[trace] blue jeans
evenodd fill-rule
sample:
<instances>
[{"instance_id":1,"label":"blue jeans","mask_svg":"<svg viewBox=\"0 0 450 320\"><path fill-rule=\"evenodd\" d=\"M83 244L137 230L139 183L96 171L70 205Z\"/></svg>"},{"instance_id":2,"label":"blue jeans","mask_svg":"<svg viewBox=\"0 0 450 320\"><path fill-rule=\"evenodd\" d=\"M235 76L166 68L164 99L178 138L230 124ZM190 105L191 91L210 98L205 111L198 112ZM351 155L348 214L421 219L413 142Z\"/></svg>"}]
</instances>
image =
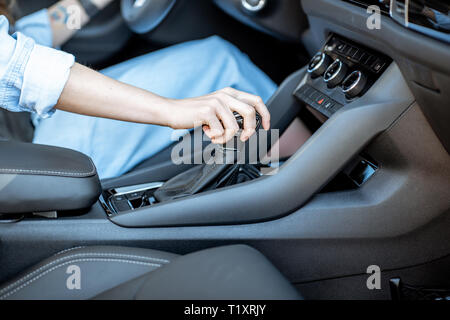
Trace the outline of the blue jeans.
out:
<instances>
[{"instance_id":1,"label":"blue jeans","mask_svg":"<svg viewBox=\"0 0 450 320\"><path fill-rule=\"evenodd\" d=\"M236 47L217 36L214 36L203 40L193 41L174 46L130 60L102 71L103 74L121 81L150 91L162 96L177 99L187 98L204 95L226 87L231 87L258 95L267 101L276 89L276 85L241 52ZM173 143L172 138L173 129L152 125L145 125L77 115L58 110L50 119L40 120L35 130L34 143L64 147L79 151L91 157L96 165L101 179L120 176Z\"/></svg>"}]
</instances>

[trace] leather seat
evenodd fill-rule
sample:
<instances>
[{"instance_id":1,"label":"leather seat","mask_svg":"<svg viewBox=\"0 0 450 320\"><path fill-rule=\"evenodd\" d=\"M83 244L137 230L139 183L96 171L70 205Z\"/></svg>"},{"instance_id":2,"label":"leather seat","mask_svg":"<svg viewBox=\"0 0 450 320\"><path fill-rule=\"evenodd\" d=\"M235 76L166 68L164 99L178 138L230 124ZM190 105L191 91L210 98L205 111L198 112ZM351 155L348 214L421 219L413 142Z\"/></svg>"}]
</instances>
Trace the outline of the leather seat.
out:
<instances>
[{"instance_id":1,"label":"leather seat","mask_svg":"<svg viewBox=\"0 0 450 320\"><path fill-rule=\"evenodd\" d=\"M0 288L0 299L123 299L150 299L160 300L164 299L183 300L237 300L241 299L252 300L284 299L289 300L302 298L297 291L265 257L257 251L245 245L233 245L205 250L182 256L153 250L121 247L83 247L66 250L42 262Z\"/></svg>"}]
</instances>

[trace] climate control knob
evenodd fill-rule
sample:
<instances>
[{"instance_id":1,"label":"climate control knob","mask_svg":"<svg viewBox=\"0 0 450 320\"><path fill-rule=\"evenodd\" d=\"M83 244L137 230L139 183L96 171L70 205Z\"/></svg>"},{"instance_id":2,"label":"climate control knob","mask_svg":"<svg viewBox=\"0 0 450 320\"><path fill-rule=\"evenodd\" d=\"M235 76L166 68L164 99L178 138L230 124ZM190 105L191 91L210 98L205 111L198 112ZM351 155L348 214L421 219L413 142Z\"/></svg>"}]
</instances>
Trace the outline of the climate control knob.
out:
<instances>
[{"instance_id":1,"label":"climate control knob","mask_svg":"<svg viewBox=\"0 0 450 320\"><path fill-rule=\"evenodd\" d=\"M327 84L329 88L333 88L340 84L345 78L346 77L348 68L346 64L339 59L337 59L329 66L325 72L324 76L324 80Z\"/></svg>"},{"instance_id":2,"label":"climate control knob","mask_svg":"<svg viewBox=\"0 0 450 320\"><path fill-rule=\"evenodd\" d=\"M317 77L323 75L324 73L332 62L333 61L331 57L324 53L320 52L319 51L312 59L309 64L307 69L308 73L310 73L312 77Z\"/></svg>"},{"instance_id":3,"label":"climate control knob","mask_svg":"<svg viewBox=\"0 0 450 320\"><path fill-rule=\"evenodd\" d=\"M342 90L345 94L347 98L353 98L357 96L364 90L367 83L367 76L363 73L362 72L357 70L353 72L343 81L342 86Z\"/></svg>"}]
</instances>

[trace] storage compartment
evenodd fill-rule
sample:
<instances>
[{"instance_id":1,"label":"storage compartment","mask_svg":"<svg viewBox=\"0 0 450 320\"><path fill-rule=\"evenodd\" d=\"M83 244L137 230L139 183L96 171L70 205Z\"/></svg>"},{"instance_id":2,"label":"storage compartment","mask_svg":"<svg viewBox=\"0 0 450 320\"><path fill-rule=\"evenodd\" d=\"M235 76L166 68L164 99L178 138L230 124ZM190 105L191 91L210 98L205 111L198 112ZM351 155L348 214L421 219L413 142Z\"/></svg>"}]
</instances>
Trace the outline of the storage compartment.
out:
<instances>
[{"instance_id":1,"label":"storage compartment","mask_svg":"<svg viewBox=\"0 0 450 320\"><path fill-rule=\"evenodd\" d=\"M108 189L103 192L100 198L100 201L108 216L112 216L152 206L161 203L155 194L164 184L164 182L156 182L140 185ZM239 165L230 165L221 174L205 187L201 192L220 189L226 187L235 185L253 180L259 178L262 174L261 170L264 165L251 165L245 164ZM202 169L198 166L187 171L192 171Z\"/></svg>"}]
</instances>

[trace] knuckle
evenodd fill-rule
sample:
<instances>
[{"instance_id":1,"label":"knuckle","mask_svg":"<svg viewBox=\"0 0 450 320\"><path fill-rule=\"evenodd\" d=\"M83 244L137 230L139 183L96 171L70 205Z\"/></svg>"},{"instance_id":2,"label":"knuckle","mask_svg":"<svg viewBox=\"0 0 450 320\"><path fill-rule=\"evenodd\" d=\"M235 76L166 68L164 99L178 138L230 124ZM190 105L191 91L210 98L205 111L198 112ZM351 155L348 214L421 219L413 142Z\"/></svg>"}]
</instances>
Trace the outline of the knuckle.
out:
<instances>
[{"instance_id":1,"label":"knuckle","mask_svg":"<svg viewBox=\"0 0 450 320\"><path fill-rule=\"evenodd\" d=\"M227 96L226 93L222 92L218 92L216 96L220 102L221 99L222 101L226 99Z\"/></svg>"},{"instance_id":2,"label":"knuckle","mask_svg":"<svg viewBox=\"0 0 450 320\"><path fill-rule=\"evenodd\" d=\"M228 109L224 104L220 104L219 106L218 104L217 110L221 113L225 113L229 110Z\"/></svg>"},{"instance_id":3,"label":"knuckle","mask_svg":"<svg viewBox=\"0 0 450 320\"><path fill-rule=\"evenodd\" d=\"M259 104L264 104L264 103L263 99L259 96L256 97L256 102Z\"/></svg>"},{"instance_id":4,"label":"knuckle","mask_svg":"<svg viewBox=\"0 0 450 320\"><path fill-rule=\"evenodd\" d=\"M256 116L256 110L254 108L250 107L246 108L245 112L245 116L249 117L253 117Z\"/></svg>"},{"instance_id":5,"label":"knuckle","mask_svg":"<svg viewBox=\"0 0 450 320\"><path fill-rule=\"evenodd\" d=\"M216 94L211 100L211 106L215 108L221 105L221 102L219 94Z\"/></svg>"}]
</instances>

